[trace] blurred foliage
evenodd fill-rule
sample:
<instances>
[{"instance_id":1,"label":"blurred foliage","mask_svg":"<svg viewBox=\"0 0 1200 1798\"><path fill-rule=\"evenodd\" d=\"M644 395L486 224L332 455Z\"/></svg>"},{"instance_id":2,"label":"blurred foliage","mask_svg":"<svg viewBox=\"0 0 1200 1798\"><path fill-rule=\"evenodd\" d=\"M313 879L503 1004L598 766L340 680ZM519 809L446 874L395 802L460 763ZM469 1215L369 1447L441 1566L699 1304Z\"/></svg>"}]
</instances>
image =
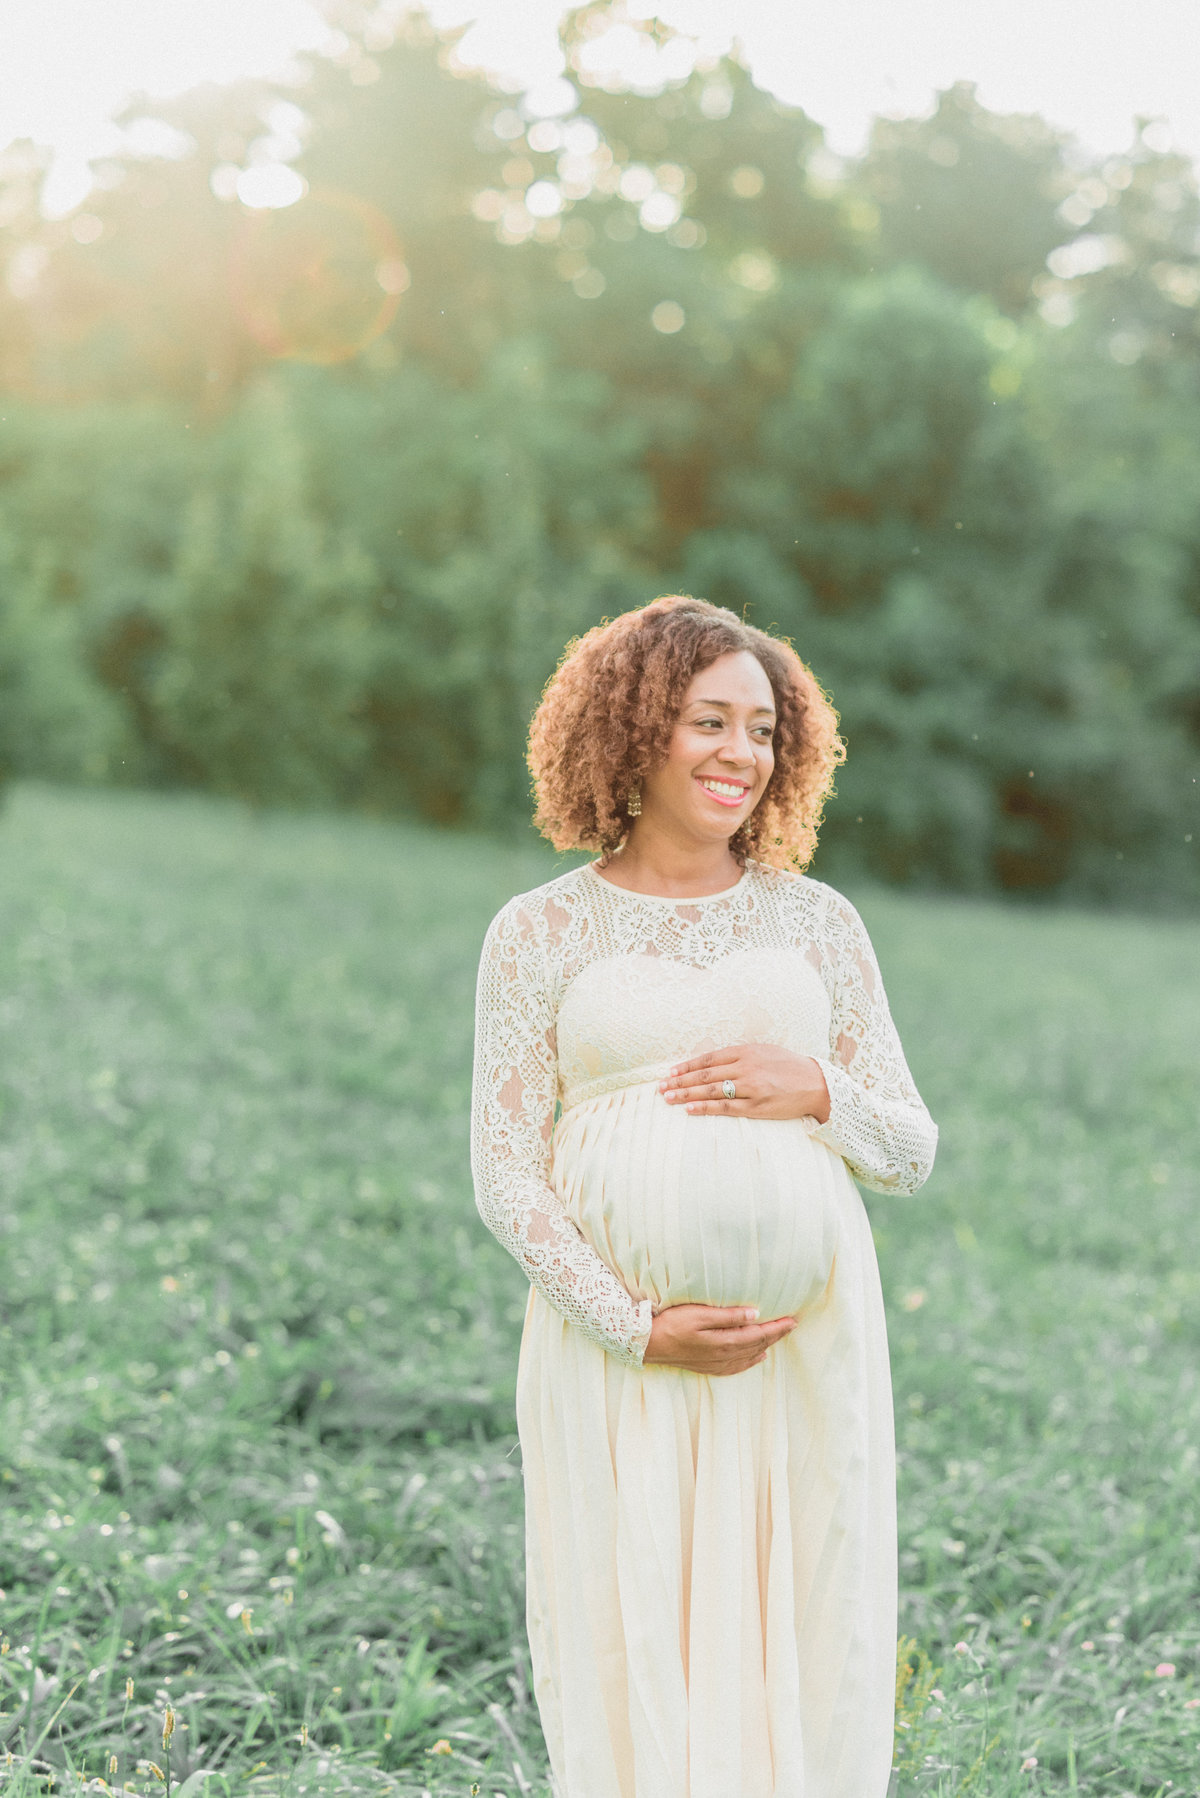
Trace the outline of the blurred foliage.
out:
<instances>
[{"instance_id":1,"label":"blurred foliage","mask_svg":"<svg viewBox=\"0 0 1200 1798\"><path fill-rule=\"evenodd\" d=\"M822 844L822 870L906 882L1147 904L1195 902L1200 760L1200 203L1193 168L1144 120L1127 154L1094 162L1039 119L989 113L967 83L946 90L929 120L881 120L857 164L831 156L814 121L758 89L735 59L684 70L670 31L610 6L579 7L564 23L564 109L546 118L454 62L454 38L365 4L344 10L340 40L290 84L210 88L128 115L128 150L96 167L96 189L70 218L46 219L38 206L47 157L27 144L0 154L0 762L19 773L202 786L266 803L336 803L502 827L525 815L524 725L566 639L600 618L674 588L702 593L788 632L836 697L851 751ZM632 90L604 72L604 35L616 20L662 60L656 91Z\"/></svg>"},{"instance_id":2,"label":"blurred foliage","mask_svg":"<svg viewBox=\"0 0 1200 1798\"><path fill-rule=\"evenodd\" d=\"M1059 208L1076 185L1066 161L1065 139L1036 117L992 115L977 102L972 84L961 83L942 93L930 119L879 119L859 177L879 209L881 249L888 260L918 260L957 289L989 294L1001 308L1019 316L1029 305L1032 284L1043 270L1047 255L1064 242L1064 230Z\"/></svg>"}]
</instances>

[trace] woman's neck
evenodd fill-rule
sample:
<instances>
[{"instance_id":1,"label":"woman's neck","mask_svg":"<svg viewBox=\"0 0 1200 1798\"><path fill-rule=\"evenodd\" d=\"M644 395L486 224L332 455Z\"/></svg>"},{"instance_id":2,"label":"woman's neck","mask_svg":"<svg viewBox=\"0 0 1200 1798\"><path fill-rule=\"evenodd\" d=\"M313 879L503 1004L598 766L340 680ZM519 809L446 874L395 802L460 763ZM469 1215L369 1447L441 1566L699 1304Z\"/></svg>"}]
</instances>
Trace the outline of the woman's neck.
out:
<instances>
[{"instance_id":1,"label":"woman's neck","mask_svg":"<svg viewBox=\"0 0 1200 1798\"><path fill-rule=\"evenodd\" d=\"M700 843L678 840L658 831L647 831L640 822L634 825L624 843L601 864L604 878L628 890L664 897L703 897L735 886L744 870L726 842Z\"/></svg>"}]
</instances>

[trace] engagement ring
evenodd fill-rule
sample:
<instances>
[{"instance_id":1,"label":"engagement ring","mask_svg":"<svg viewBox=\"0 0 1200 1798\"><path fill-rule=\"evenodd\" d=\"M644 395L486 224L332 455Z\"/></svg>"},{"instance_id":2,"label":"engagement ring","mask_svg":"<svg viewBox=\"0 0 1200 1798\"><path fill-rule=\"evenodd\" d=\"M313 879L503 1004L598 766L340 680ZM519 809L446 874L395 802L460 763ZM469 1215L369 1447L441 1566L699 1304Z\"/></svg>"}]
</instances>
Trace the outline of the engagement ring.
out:
<instances>
[{"instance_id":1,"label":"engagement ring","mask_svg":"<svg viewBox=\"0 0 1200 1798\"><path fill-rule=\"evenodd\" d=\"M734 1100L736 1097L736 1087L734 1081L730 1079L725 1079L722 1084L722 1092L727 1100Z\"/></svg>"}]
</instances>

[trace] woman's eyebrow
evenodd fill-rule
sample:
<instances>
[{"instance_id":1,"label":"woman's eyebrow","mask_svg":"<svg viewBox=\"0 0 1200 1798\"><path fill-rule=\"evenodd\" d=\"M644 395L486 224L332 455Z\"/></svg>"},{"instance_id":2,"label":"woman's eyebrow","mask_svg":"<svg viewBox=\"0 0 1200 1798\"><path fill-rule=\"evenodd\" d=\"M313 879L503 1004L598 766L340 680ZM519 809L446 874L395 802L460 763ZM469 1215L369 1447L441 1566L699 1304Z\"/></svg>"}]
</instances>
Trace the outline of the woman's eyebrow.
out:
<instances>
[{"instance_id":1,"label":"woman's eyebrow","mask_svg":"<svg viewBox=\"0 0 1200 1798\"><path fill-rule=\"evenodd\" d=\"M723 700L698 698L689 703L693 705L726 710L730 709L734 706L735 702ZM754 713L769 716L775 716L773 708L761 707L755 707Z\"/></svg>"}]
</instances>

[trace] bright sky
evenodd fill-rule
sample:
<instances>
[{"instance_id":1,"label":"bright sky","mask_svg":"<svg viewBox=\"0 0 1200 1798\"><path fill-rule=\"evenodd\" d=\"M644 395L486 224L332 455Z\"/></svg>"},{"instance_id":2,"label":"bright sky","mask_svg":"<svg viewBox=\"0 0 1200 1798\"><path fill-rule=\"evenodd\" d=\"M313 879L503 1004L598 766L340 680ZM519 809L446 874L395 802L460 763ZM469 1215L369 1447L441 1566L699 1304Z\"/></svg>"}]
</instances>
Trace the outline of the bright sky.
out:
<instances>
[{"instance_id":1,"label":"bright sky","mask_svg":"<svg viewBox=\"0 0 1200 1798\"><path fill-rule=\"evenodd\" d=\"M981 102L995 110L1036 112L1102 153L1127 147L1135 113L1166 118L1171 141L1200 159L1200 0L984 0L660 0L627 0L630 14L658 16L693 33L709 53L726 49L734 32L759 83L802 107L826 128L831 147L845 154L860 149L874 113L925 113L936 90L962 78L977 82ZM27 136L57 151L49 202L58 212L70 209L87 191L86 161L114 148L113 114L134 93L170 96L199 83L279 73L296 55L328 39L318 0L0 0L0 145ZM558 0L432 0L438 23L470 25L462 56L528 85L550 82L561 68L554 28L564 9Z\"/></svg>"}]
</instances>

